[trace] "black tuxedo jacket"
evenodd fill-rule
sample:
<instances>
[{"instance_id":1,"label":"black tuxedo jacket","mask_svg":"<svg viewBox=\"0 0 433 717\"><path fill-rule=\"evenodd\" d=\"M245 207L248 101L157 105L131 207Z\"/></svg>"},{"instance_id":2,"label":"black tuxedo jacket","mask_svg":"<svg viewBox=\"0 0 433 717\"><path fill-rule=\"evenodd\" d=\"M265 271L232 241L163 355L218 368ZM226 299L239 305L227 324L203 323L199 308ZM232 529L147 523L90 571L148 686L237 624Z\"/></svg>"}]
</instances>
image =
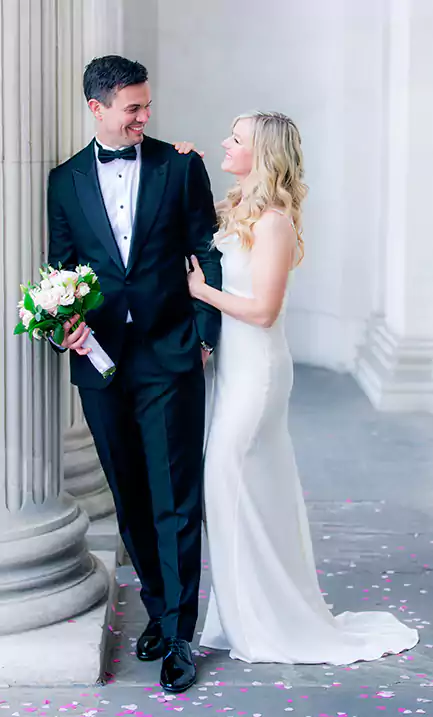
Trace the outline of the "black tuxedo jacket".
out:
<instances>
[{"instance_id":1,"label":"black tuxedo jacket","mask_svg":"<svg viewBox=\"0 0 433 717\"><path fill-rule=\"evenodd\" d=\"M170 371L179 372L190 370L200 359L200 339L215 347L220 329L220 313L208 305L191 299L188 290L185 258L195 253L205 274L207 283L221 289L220 253L210 245L216 226L216 219L209 179L202 161L196 153L181 155L169 144L145 136L141 146L142 162L136 210L128 266L124 267L109 221L99 186L93 142L69 160L51 171L48 185L49 263L56 267L59 261L66 268L73 268L78 264L90 264L98 276L105 299L100 308L87 314L86 321L95 332L95 337L116 364L119 360L125 333L125 323L129 309L135 326L152 346L159 362ZM71 352L71 382L83 388L103 388L111 381L101 377L88 359Z\"/></svg>"}]
</instances>

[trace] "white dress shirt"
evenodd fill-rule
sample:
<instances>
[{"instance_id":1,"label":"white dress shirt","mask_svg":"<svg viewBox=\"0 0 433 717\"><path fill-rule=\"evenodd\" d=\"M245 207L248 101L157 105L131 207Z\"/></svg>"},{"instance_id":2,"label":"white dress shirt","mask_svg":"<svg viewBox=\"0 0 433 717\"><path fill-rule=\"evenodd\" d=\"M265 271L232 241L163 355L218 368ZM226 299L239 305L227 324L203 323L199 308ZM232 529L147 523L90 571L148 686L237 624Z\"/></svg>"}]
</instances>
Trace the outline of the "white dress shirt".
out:
<instances>
[{"instance_id":1,"label":"white dress shirt","mask_svg":"<svg viewBox=\"0 0 433 717\"><path fill-rule=\"evenodd\" d=\"M105 164L98 161L98 148L95 142L95 150L98 179L106 210L123 263L127 266L130 250L137 200L140 176L141 162L141 144L135 145L137 152L137 159L134 161L122 159L115 159ZM114 149L103 144L96 138L99 144L106 149L112 150ZM128 311L127 322L133 320Z\"/></svg>"}]
</instances>

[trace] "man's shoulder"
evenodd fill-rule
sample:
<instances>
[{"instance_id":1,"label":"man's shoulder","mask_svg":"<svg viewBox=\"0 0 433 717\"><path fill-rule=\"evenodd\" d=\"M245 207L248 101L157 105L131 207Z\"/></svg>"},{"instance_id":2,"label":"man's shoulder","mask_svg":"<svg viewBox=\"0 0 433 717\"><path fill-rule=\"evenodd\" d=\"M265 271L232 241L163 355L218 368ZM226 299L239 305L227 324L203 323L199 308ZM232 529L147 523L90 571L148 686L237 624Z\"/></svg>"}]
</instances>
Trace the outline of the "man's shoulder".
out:
<instances>
[{"instance_id":1,"label":"man's shoulder","mask_svg":"<svg viewBox=\"0 0 433 717\"><path fill-rule=\"evenodd\" d=\"M172 144L146 135L143 140L143 152L154 155L163 161L168 161L180 167L186 167L189 163L195 159L202 160L195 151L192 151L188 154L180 154Z\"/></svg>"},{"instance_id":2,"label":"man's shoulder","mask_svg":"<svg viewBox=\"0 0 433 717\"><path fill-rule=\"evenodd\" d=\"M50 173L51 177L55 176L57 178L68 175L73 170L81 167L93 159L93 139L88 145L66 160L62 162L52 169Z\"/></svg>"}]
</instances>

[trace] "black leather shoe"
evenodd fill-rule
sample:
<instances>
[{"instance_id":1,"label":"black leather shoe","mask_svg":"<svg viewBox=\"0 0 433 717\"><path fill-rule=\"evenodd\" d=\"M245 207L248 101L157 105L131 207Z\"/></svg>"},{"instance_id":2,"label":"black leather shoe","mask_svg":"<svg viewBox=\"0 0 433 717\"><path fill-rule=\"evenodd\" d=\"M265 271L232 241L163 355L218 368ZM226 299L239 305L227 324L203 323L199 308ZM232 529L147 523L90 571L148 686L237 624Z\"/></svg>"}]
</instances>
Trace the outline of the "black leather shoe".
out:
<instances>
[{"instance_id":1,"label":"black leather shoe","mask_svg":"<svg viewBox=\"0 0 433 717\"><path fill-rule=\"evenodd\" d=\"M145 661L153 661L163 657L166 651L164 640L162 636L161 625L160 620L153 620L151 619L144 631L137 641L136 652L138 659Z\"/></svg>"},{"instance_id":2,"label":"black leather shoe","mask_svg":"<svg viewBox=\"0 0 433 717\"><path fill-rule=\"evenodd\" d=\"M196 669L189 643L185 640L178 638L170 638L165 640L166 650L162 665L160 684L166 692L178 693L183 692L192 686L196 680Z\"/></svg>"}]
</instances>

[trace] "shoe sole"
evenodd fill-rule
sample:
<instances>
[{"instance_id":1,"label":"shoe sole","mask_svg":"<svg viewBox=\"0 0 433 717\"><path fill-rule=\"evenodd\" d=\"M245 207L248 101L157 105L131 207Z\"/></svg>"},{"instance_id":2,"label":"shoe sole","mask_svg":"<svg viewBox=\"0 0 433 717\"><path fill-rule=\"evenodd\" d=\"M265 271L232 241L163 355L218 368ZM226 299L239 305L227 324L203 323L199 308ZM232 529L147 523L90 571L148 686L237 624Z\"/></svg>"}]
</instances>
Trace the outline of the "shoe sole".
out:
<instances>
[{"instance_id":1,"label":"shoe sole","mask_svg":"<svg viewBox=\"0 0 433 717\"><path fill-rule=\"evenodd\" d=\"M151 655L153 656L149 656L139 655L136 651L136 656L140 661L145 662L152 662L162 658L164 656L165 652L165 651L164 647L160 647L162 648Z\"/></svg>"},{"instance_id":2,"label":"shoe sole","mask_svg":"<svg viewBox=\"0 0 433 717\"><path fill-rule=\"evenodd\" d=\"M180 689L176 688L171 688L162 684L162 682L159 683L164 690L165 691L169 693L175 693L177 694L182 693L186 691L192 687L195 683L196 683L197 679L196 676L192 681L185 686Z\"/></svg>"}]
</instances>

